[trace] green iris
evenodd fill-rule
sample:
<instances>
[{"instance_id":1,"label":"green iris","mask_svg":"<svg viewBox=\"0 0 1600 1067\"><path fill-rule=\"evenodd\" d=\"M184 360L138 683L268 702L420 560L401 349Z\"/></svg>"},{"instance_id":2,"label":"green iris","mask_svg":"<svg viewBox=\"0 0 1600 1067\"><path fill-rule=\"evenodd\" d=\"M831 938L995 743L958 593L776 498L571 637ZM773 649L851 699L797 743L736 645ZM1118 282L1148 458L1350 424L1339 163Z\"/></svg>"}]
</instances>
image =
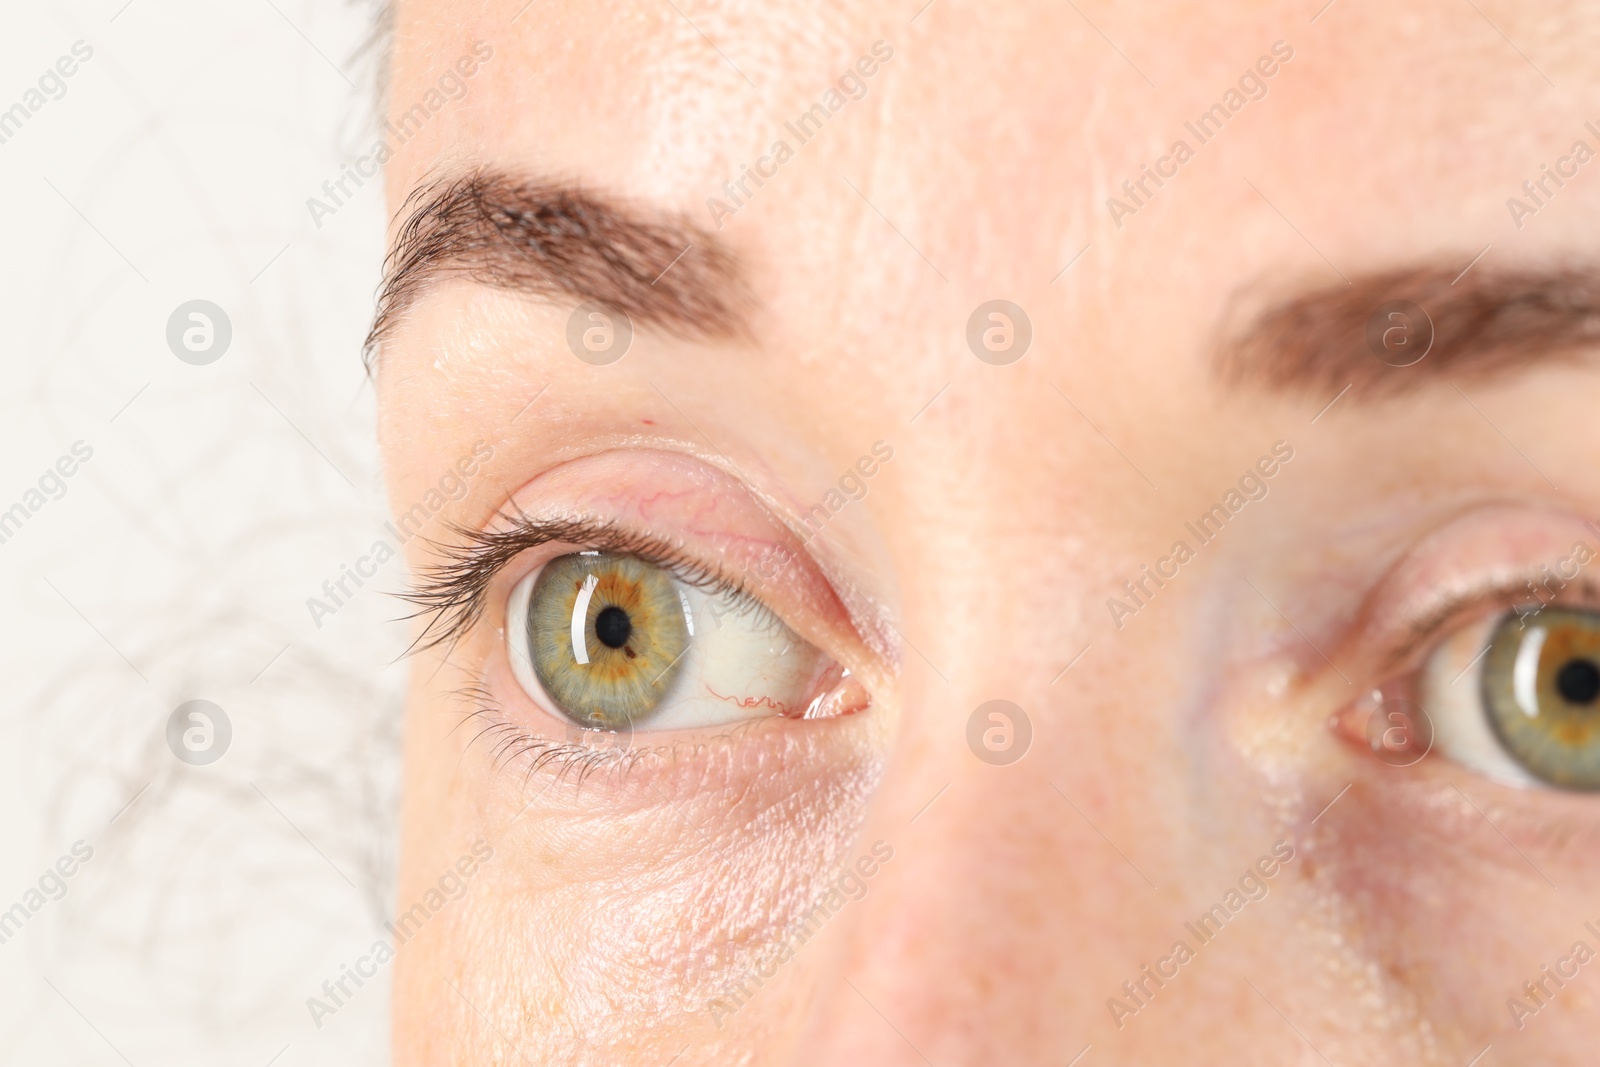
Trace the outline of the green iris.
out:
<instances>
[{"instance_id":1,"label":"green iris","mask_svg":"<svg viewBox=\"0 0 1600 1067\"><path fill-rule=\"evenodd\" d=\"M1600 790L1600 614L1550 608L1531 616L1509 615L1494 629L1482 671L1482 694L1490 723L1507 752L1534 776L1555 785L1574 790Z\"/></svg>"},{"instance_id":2,"label":"green iris","mask_svg":"<svg viewBox=\"0 0 1600 1067\"><path fill-rule=\"evenodd\" d=\"M691 637L684 607L673 579L664 570L630 556L601 553L582 553L556 558L545 565L530 594L527 614L529 657L540 684L561 710L581 726L614 731L630 729L656 709L681 667Z\"/></svg>"}]
</instances>

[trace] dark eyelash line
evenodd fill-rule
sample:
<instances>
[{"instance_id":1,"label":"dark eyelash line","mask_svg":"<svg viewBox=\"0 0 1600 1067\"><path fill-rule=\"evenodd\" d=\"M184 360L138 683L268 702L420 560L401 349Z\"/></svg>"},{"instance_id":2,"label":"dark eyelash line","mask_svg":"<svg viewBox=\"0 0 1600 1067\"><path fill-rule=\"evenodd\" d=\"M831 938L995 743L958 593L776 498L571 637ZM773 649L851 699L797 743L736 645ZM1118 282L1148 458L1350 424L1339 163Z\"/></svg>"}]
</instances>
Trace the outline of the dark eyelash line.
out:
<instances>
[{"instance_id":1,"label":"dark eyelash line","mask_svg":"<svg viewBox=\"0 0 1600 1067\"><path fill-rule=\"evenodd\" d=\"M566 740L556 740L523 730L504 718L492 693L484 685L473 683L458 689L454 695L469 707L456 728L477 720L481 726L468 745L488 737L495 738L490 750L491 766L499 770L525 758L524 789L534 775L547 767L554 769L557 781L564 781L573 773L579 786L598 769L609 768L623 776L636 760L639 753L594 747Z\"/></svg>"},{"instance_id":2,"label":"dark eyelash line","mask_svg":"<svg viewBox=\"0 0 1600 1067\"><path fill-rule=\"evenodd\" d=\"M1561 580L1561 589L1549 590L1547 585L1542 587L1552 595L1548 602L1536 593L1529 595L1527 587L1541 576L1531 569L1519 575L1521 582L1509 577L1467 590L1438 607L1407 627L1400 647L1387 658L1388 663L1398 665L1411 661L1422 648L1431 646L1446 628L1470 615L1490 613L1484 609L1493 607L1497 616L1520 614L1519 608L1539 604L1529 615L1534 615L1548 607L1571 605L1575 602L1600 605L1600 582L1591 576L1581 575Z\"/></svg>"},{"instance_id":3,"label":"dark eyelash line","mask_svg":"<svg viewBox=\"0 0 1600 1067\"><path fill-rule=\"evenodd\" d=\"M431 542L444 561L422 572L415 587L399 596L420 609L406 618L427 617L429 621L406 654L455 643L469 632L482 617L492 583L502 569L523 552L551 543L573 544L591 550L630 555L667 571L685 584L715 594L725 595L741 605L757 603L742 583L727 578L688 556L679 545L662 538L623 529L611 523L585 519L535 520L520 512L500 514L512 525L499 530L476 530L459 526L450 527L460 543Z\"/></svg>"},{"instance_id":4,"label":"dark eyelash line","mask_svg":"<svg viewBox=\"0 0 1600 1067\"><path fill-rule=\"evenodd\" d=\"M494 695L482 683L471 683L456 690L453 696L467 707L455 729L459 729L476 720L480 726L468 745L488 737L495 738L490 749L491 765L496 771L503 771L519 761L526 764L523 774L524 790L537 773L547 768L553 769L556 782L567 782L572 775L578 788L595 772L605 770L616 780L624 779L632 769L648 757L662 758L663 752L659 747L634 748L600 747L570 740L559 740L529 731L507 719ZM754 720L733 725L724 736L730 738L757 727ZM580 731L587 736L609 736L606 731Z\"/></svg>"}]
</instances>

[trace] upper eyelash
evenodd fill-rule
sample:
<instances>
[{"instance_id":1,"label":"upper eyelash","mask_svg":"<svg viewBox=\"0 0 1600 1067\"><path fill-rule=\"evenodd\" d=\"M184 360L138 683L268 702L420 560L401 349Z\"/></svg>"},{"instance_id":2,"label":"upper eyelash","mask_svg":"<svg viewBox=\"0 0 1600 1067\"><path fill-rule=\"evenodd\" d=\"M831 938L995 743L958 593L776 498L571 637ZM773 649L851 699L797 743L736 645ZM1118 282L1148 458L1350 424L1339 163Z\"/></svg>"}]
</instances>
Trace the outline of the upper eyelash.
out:
<instances>
[{"instance_id":1,"label":"upper eyelash","mask_svg":"<svg viewBox=\"0 0 1600 1067\"><path fill-rule=\"evenodd\" d=\"M520 512L500 513L511 525L498 530L478 530L452 525L458 544L432 543L444 560L422 571L414 588L399 596L420 609L409 617L428 617L428 623L407 652L412 653L457 642L472 629L483 615L492 583L503 568L524 551L551 543L579 544L586 549L630 555L668 571L687 585L728 596L742 605L758 603L742 583L727 578L688 556L680 545L659 537L628 530L609 522L586 519L535 520Z\"/></svg>"},{"instance_id":2,"label":"upper eyelash","mask_svg":"<svg viewBox=\"0 0 1600 1067\"><path fill-rule=\"evenodd\" d=\"M1466 591L1407 626L1398 648L1388 657L1386 671L1395 669L1414 658L1421 649L1431 646L1447 627L1492 606L1498 615L1515 614L1518 607L1537 601L1542 607L1574 601L1600 603L1600 582L1591 576L1580 575L1564 580L1563 588L1554 592L1549 604L1536 597L1532 602L1527 595L1528 581L1537 581L1539 574L1531 569L1520 574L1522 581L1510 577Z\"/></svg>"}]
</instances>

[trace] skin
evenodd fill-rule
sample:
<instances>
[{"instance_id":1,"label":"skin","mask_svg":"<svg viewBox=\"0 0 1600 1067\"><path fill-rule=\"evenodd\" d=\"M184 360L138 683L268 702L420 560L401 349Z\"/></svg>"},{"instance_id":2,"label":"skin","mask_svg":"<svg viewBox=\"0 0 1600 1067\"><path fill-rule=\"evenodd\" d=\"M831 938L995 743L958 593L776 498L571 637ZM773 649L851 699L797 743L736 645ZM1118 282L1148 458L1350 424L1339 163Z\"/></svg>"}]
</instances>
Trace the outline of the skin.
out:
<instances>
[{"instance_id":1,"label":"skin","mask_svg":"<svg viewBox=\"0 0 1600 1067\"><path fill-rule=\"evenodd\" d=\"M1595 85L1593 12L1447 3L1383 7L1244 4L1151 10L1038 3L899 5L680 5L753 86L669 5L409 0L399 6L390 100L406 107L480 39L496 56L387 166L391 206L429 178L477 163L560 177L713 227L705 203L877 39L895 51L856 99L717 232L742 259L756 306L751 339L701 343L641 328L624 360L595 368L566 349L567 303L453 281L430 289L384 344L377 374L382 444L395 511L406 511L480 440L494 455L429 526L488 527L508 500L629 521L724 562L775 543L880 439L895 453L769 590L772 610L862 681L872 707L837 719L700 731L706 746L641 760L628 776L501 762L471 724L463 687L481 683L525 730L552 730L502 668L505 593L531 560L497 580L485 620L452 649L418 654L408 708L401 912L482 840L494 852L397 955L393 1053L404 1064L1066 1064L1217 1063L1457 1064L1585 1062L1600 1013L1600 963L1589 963L1521 1027L1506 1003L1600 926L1597 798L1500 783L1444 753L1405 769L1376 760L1339 717L1361 693L1407 674L1468 619L1419 635L1408 628L1431 590L1561 558L1600 509L1593 370L1577 362L1384 400L1280 395L1218 380L1214 339L1233 299L1417 262L1537 264L1580 258L1600 236L1600 176L1585 170L1519 230L1503 202L1580 135ZM1119 229L1103 202L1279 39L1295 51L1256 100ZM1280 440L1294 450L1250 505L1120 627L1106 606ZM1135 1014L1108 1007L1219 901L1280 841L1294 857ZM893 856L734 1012L715 1005L876 842ZM964 339L971 309L1000 295L1027 309L1034 342L1011 366L978 361ZM1024 709L1033 735L1024 757L1003 767L977 759L966 738L975 708L999 698ZM407 543L414 568L437 561L420 537Z\"/></svg>"}]
</instances>

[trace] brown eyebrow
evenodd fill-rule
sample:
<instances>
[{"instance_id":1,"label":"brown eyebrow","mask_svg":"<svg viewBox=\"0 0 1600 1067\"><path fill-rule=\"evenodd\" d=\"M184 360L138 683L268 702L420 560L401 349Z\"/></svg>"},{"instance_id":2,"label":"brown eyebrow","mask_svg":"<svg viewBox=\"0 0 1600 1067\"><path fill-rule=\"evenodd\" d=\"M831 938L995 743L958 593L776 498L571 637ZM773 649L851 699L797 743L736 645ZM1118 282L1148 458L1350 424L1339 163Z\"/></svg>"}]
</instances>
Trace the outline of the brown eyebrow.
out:
<instances>
[{"instance_id":1,"label":"brown eyebrow","mask_svg":"<svg viewBox=\"0 0 1600 1067\"><path fill-rule=\"evenodd\" d=\"M1222 380L1290 394L1327 398L1348 385L1372 397L1394 396L1451 380L1480 380L1558 360L1575 360L1584 348L1600 342L1600 267L1566 266L1550 269L1477 270L1465 277L1444 267L1422 266L1370 274L1340 285L1295 294L1251 315L1235 314L1247 322L1225 342L1217 355ZM1405 300L1423 309L1432 323L1433 340L1425 358L1410 366L1395 367L1377 358L1367 341L1368 323L1385 304Z\"/></svg>"},{"instance_id":2,"label":"brown eyebrow","mask_svg":"<svg viewBox=\"0 0 1600 1067\"><path fill-rule=\"evenodd\" d=\"M629 316L636 325L654 326L674 335L703 339L746 338L751 334L745 313L751 304L738 260L718 237L680 216L646 210L572 184L517 177L489 167L415 188L397 214L404 217L386 259L376 315L363 349L368 363L407 311L433 284L455 274L492 287L598 304Z\"/></svg>"}]
</instances>

